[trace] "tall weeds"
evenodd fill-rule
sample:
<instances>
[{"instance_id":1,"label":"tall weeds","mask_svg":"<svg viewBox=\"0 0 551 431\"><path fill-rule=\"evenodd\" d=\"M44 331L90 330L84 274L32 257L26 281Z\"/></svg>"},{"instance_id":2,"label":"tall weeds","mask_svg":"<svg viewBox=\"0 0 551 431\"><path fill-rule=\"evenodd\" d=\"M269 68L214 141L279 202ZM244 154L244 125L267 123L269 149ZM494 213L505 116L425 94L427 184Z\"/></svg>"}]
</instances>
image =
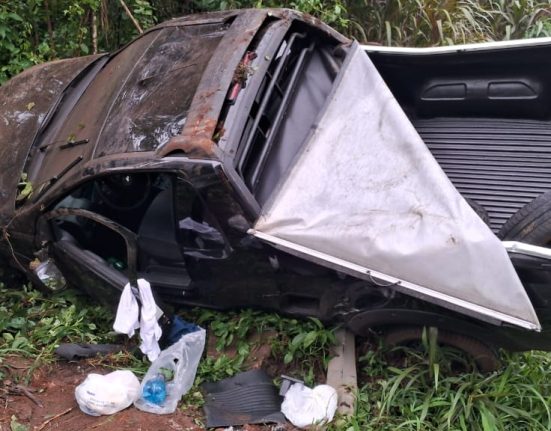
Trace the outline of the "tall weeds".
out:
<instances>
[{"instance_id":1,"label":"tall weeds","mask_svg":"<svg viewBox=\"0 0 551 431\"><path fill-rule=\"evenodd\" d=\"M349 2L348 10L350 22L348 30L352 35L365 42L373 42L391 46L431 46L483 41L515 39L529 37L551 36L551 1L522 0L356 0Z\"/></svg>"},{"instance_id":2,"label":"tall weeds","mask_svg":"<svg viewBox=\"0 0 551 431\"><path fill-rule=\"evenodd\" d=\"M551 429L551 354L542 352L534 352L504 356L505 369L490 374L482 375L475 372L455 372L448 367L447 352L443 351L435 352L429 343L426 351L406 351L407 361L398 368L388 361L380 350L370 350L360 361L362 386L358 395L357 411L355 416L334 424L331 431L342 430L350 431L363 430L391 431L398 430L441 431L447 430L482 431L508 430L513 431L534 431Z\"/></svg>"}]
</instances>

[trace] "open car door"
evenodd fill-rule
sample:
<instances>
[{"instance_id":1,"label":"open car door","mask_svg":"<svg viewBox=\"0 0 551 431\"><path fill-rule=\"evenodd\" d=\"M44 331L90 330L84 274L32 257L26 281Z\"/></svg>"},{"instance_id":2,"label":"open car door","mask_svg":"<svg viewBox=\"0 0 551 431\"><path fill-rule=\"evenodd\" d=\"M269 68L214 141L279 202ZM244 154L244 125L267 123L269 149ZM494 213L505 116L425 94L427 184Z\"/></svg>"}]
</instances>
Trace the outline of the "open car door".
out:
<instances>
[{"instance_id":1,"label":"open car door","mask_svg":"<svg viewBox=\"0 0 551 431\"><path fill-rule=\"evenodd\" d=\"M400 291L477 318L497 324L507 323L533 330L541 330L537 316L503 245L454 187L415 130L370 60L358 45L353 44L319 118L288 171L264 206L260 217L251 232L255 236L290 253L380 285L390 286Z\"/></svg>"},{"instance_id":2,"label":"open car door","mask_svg":"<svg viewBox=\"0 0 551 431\"><path fill-rule=\"evenodd\" d=\"M70 275L71 280L101 302L111 305L117 304L121 293L127 283L137 286L137 236L131 231L117 223L99 214L84 209L68 208L61 208L46 213L43 217L44 221L58 222L69 218L78 219L82 222L103 227L109 234L112 240L118 239L124 246L124 254L121 258L124 263L124 271L115 269L108 261L92 251L84 247L68 232L58 226L59 238L52 243L54 259L64 273ZM113 247L113 243L108 243L104 245L107 250Z\"/></svg>"}]
</instances>

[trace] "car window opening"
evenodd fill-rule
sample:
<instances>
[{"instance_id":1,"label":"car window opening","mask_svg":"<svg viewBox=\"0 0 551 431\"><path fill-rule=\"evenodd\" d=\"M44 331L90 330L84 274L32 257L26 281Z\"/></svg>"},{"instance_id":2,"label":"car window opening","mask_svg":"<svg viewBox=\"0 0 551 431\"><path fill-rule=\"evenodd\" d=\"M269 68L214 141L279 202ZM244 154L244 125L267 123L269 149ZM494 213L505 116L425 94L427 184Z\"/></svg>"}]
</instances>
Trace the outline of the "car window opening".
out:
<instances>
[{"instance_id":1,"label":"car window opening","mask_svg":"<svg viewBox=\"0 0 551 431\"><path fill-rule=\"evenodd\" d=\"M332 53L332 46L320 43L316 36L301 28L296 28L288 34L279 47L257 92L240 140L236 160L236 168L246 185L261 205L265 203L278 182L290 165L310 130L328 95L340 65Z\"/></svg>"},{"instance_id":2,"label":"car window opening","mask_svg":"<svg viewBox=\"0 0 551 431\"><path fill-rule=\"evenodd\" d=\"M199 259L219 259L227 256L227 247L225 237L200 197L191 185L171 174L127 173L106 176L84 184L58 203L54 209L67 208L76 208L89 210L106 217L137 234L138 254L138 275L147 279L156 287L172 289L185 289L190 285L189 266ZM66 216L54 220L53 227L56 239L70 241L102 258L115 269L124 272L128 266L126 245L122 237L114 230L82 217Z\"/></svg>"}]
</instances>

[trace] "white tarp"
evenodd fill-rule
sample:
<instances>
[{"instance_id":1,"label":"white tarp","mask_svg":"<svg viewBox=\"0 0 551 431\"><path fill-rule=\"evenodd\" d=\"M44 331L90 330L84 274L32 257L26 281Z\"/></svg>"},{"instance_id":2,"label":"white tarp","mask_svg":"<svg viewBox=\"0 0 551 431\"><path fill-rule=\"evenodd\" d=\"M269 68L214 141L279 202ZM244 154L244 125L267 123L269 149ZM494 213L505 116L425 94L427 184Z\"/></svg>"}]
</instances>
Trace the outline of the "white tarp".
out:
<instances>
[{"instance_id":1,"label":"white tarp","mask_svg":"<svg viewBox=\"0 0 551 431\"><path fill-rule=\"evenodd\" d=\"M495 323L506 322L530 329L540 330L538 318L502 244L453 186L413 127L368 57L358 46L354 45L337 79L320 119L290 168L265 206L253 232L258 237L291 252L363 278L383 280L394 283L396 289Z\"/></svg>"}]
</instances>

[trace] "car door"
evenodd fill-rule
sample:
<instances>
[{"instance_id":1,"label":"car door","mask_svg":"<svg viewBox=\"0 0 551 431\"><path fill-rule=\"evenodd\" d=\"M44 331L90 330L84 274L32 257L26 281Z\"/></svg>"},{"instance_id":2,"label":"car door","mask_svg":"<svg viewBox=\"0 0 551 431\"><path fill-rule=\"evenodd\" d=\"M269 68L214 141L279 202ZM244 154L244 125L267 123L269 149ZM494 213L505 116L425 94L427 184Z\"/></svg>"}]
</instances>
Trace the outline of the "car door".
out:
<instances>
[{"instance_id":1,"label":"car door","mask_svg":"<svg viewBox=\"0 0 551 431\"><path fill-rule=\"evenodd\" d=\"M112 306L117 303L121 291L128 282L136 283L137 275L137 238L135 234L123 226L99 214L88 210L76 208L59 208L45 214L43 220L49 222L56 237L51 245L53 258L67 280L73 285L83 290L101 302ZM99 250L86 244L84 232L91 232L104 238L105 250Z\"/></svg>"},{"instance_id":2,"label":"car door","mask_svg":"<svg viewBox=\"0 0 551 431\"><path fill-rule=\"evenodd\" d=\"M235 206L229 191L225 190L217 175L215 181L204 181L199 175L189 179L183 176L177 175L171 177L170 186L156 196L143 218L138 230L138 275L150 280L158 293L169 303L181 303L201 305L219 308L230 308L251 306L262 304L269 308L277 308L279 297L277 277L269 257L265 252L266 247L242 230L233 228L226 222L231 216L230 207Z\"/></svg>"},{"instance_id":3,"label":"car door","mask_svg":"<svg viewBox=\"0 0 551 431\"><path fill-rule=\"evenodd\" d=\"M116 304L123 288L129 282L134 283L138 277L138 237L137 230L140 220L154 198L164 188L163 181L150 173L130 172L104 175L81 184L54 202L39 221L39 240L50 244L50 254L69 283L105 303Z\"/></svg>"}]
</instances>

